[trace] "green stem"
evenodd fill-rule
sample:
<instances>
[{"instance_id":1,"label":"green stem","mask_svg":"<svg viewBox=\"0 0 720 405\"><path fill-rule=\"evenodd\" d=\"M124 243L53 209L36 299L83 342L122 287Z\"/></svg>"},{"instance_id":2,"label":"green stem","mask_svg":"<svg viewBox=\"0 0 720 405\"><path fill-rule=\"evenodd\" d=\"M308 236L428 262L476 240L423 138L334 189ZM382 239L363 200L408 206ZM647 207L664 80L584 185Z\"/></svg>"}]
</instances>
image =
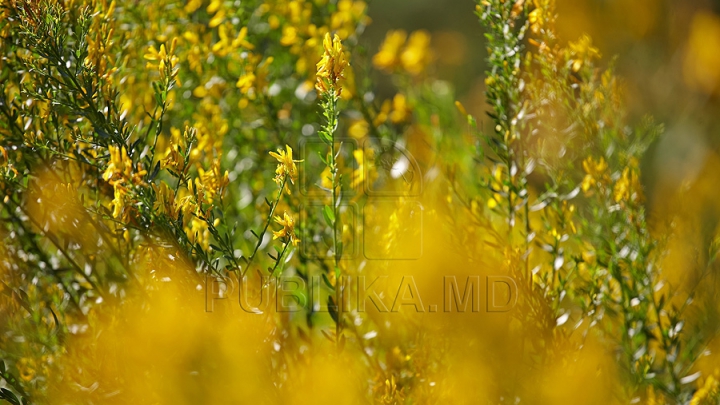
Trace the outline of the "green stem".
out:
<instances>
[{"instance_id":1,"label":"green stem","mask_svg":"<svg viewBox=\"0 0 720 405\"><path fill-rule=\"evenodd\" d=\"M328 94L328 114L327 133L332 137L330 146L331 152L330 162L330 167L332 175L332 189L333 235L333 244L334 270L336 278L335 287L335 299L337 307L338 320L336 323L336 344L340 344L340 338L342 331L341 303L342 293L341 278L339 274L339 264L340 256L338 253L338 213L338 186L338 170L336 158L337 154L335 138L335 132L338 117L337 104L338 99L336 91L333 87Z\"/></svg>"},{"instance_id":2,"label":"green stem","mask_svg":"<svg viewBox=\"0 0 720 405\"><path fill-rule=\"evenodd\" d=\"M291 243L289 239L289 237L285 243L284 242L284 247L277 259L275 264L272 269L270 273L270 277L274 276L275 272L282 260L288 248L288 247Z\"/></svg>"},{"instance_id":3,"label":"green stem","mask_svg":"<svg viewBox=\"0 0 720 405\"><path fill-rule=\"evenodd\" d=\"M272 204L271 209L262 231L259 235L257 235L258 240L255 247L253 252L247 261L246 266L244 271L241 271L241 279L245 276L251 265L261 245L268 228L272 220L275 211L278 205L283 193L288 177L287 173L283 178L281 185L274 203Z\"/></svg>"}]
</instances>

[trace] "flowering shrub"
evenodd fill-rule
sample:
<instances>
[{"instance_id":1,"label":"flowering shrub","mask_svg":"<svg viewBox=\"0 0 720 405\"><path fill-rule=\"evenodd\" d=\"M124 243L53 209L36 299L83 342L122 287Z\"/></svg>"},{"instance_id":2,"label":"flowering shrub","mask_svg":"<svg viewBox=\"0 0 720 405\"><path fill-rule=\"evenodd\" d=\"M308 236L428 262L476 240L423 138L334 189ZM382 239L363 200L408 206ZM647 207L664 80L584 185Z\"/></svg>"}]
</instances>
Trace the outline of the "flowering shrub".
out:
<instances>
[{"instance_id":1,"label":"flowering shrub","mask_svg":"<svg viewBox=\"0 0 720 405\"><path fill-rule=\"evenodd\" d=\"M636 122L626 114L622 84L588 35L567 42L557 36L555 0L482 0L474 8L487 40L486 117L472 115L432 70L438 59L428 31L390 30L378 49L367 49L359 39L370 20L363 0L202 1L0 0L0 113L2 252L0 260L0 399L10 403L441 403L598 403L707 404L720 402L720 371L717 367L717 226L692 214L702 210L718 213L702 183L694 185L703 199L678 192L651 215L643 178L648 151L664 129L648 117ZM398 92L380 100L371 77L388 77Z\"/></svg>"}]
</instances>

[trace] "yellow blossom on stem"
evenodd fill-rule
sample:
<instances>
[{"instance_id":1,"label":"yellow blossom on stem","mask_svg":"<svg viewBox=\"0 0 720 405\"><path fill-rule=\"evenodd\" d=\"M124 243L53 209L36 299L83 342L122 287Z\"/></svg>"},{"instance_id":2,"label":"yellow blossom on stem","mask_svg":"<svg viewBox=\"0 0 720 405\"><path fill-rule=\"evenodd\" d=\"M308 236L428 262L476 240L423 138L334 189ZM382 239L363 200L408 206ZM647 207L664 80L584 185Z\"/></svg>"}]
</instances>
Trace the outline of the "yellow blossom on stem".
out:
<instances>
[{"instance_id":1,"label":"yellow blossom on stem","mask_svg":"<svg viewBox=\"0 0 720 405\"><path fill-rule=\"evenodd\" d=\"M109 149L111 159L102 177L106 181L110 181L130 177L132 172L132 163L127 154L125 147L119 148L115 146L110 146Z\"/></svg>"},{"instance_id":2,"label":"yellow blossom on stem","mask_svg":"<svg viewBox=\"0 0 720 405\"><path fill-rule=\"evenodd\" d=\"M534 9L528 14L528 20L530 24L530 28L533 33L537 34L543 27L545 23L546 19L546 11L548 6L547 1L534 0L533 3Z\"/></svg>"},{"instance_id":3,"label":"yellow blossom on stem","mask_svg":"<svg viewBox=\"0 0 720 405\"><path fill-rule=\"evenodd\" d=\"M148 173L138 164L139 171L133 171L133 163L127 154L125 147L110 146L109 149L111 159L102 177L106 181L114 187L114 198L112 202L114 218L122 218L126 223L129 213L125 209L128 203L128 185L138 185L143 183L142 177Z\"/></svg>"},{"instance_id":4,"label":"yellow blossom on stem","mask_svg":"<svg viewBox=\"0 0 720 405\"><path fill-rule=\"evenodd\" d=\"M587 35L583 35L577 42L569 42L568 46L570 53L570 58L572 62L572 69L574 72L578 72L586 62L600 58L601 55L598 49L592 46L592 39Z\"/></svg>"},{"instance_id":5,"label":"yellow blossom on stem","mask_svg":"<svg viewBox=\"0 0 720 405\"><path fill-rule=\"evenodd\" d=\"M293 217L289 215L285 212L282 218L278 216L274 217L275 222L283 226L283 228L278 231L273 231L273 240L283 238L287 239L293 246L297 246L298 243L300 243L300 239L295 235L295 221Z\"/></svg>"},{"instance_id":6,"label":"yellow blossom on stem","mask_svg":"<svg viewBox=\"0 0 720 405\"><path fill-rule=\"evenodd\" d=\"M615 202L635 200L641 198L641 187L639 177L637 172L629 167L625 167L621 176L616 183L613 190L613 195Z\"/></svg>"},{"instance_id":7,"label":"yellow blossom on stem","mask_svg":"<svg viewBox=\"0 0 720 405\"><path fill-rule=\"evenodd\" d=\"M227 170L222 175L220 169L220 163L219 159L215 159L211 167L207 171L202 168L198 168L199 179L196 179L196 183L198 180L205 190L209 202L212 203L214 197L218 196L222 197L229 183L229 174Z\"/></svg>"},{"instance_id":8,"label":"yellow blossom on stem","mask_svg":"<svg viewBox=\"0 0 720 405\"><path fill-rule=\"evenodd\" d=\"M582 164L583 168L586 173L581 185L582 190L587 194L590 192L591 188L599 184L599 182L605 178L605 171L607 170L608 166L603 157L601 157L596 161L591 157L587 157Z\"/></svg>"},{"instance_id":9,"label":"yellow blossom on stem","mask_svg":"<svg viewBox=\"0 0 720 405\"><path fill-rule=\"evenodd\" d=\"M323 43L324 53L321 59L317 64L317 76L316 89L322 93L327 93L331 88L336 90L337 95L340 95L342 88L338 85L338 81L344 77L343 74L345 69L349 64L345 56L340 38L337 34L331 38L330 34L326 33Z\"/></svg>"},{"instance_id":10,"label":"yellow blossom on stem","mask_svg":"<svg viewBox=\"0 0 720 405\"><path fill-rule=\"evenodd\" d=\"M147 61L146 68L155 70L159 72L161 79L171 78L175 80L179 87L181 84L177 77L177 65L180 59L174 54L177 42L177 38L174 38L171 43L169 50L166 50L165 44L161 44L158 51L153 45L147 51L144 55L144 57Z\"/></svg>"},{"instance_id":11,"label":"yellow blossom on stem","mask_svg":"<svg viewBox=\"0 0 720 405\"><path fill-rule=\"evenodd\" d=\"M698 405L708 403L717 403L715 402L720 396L720 388L717 380L711 375L706 378L704 383L695 393L692 398L690 402L691 405Z\"/></svg>"},{"instance_id":12,"label":"yellow blossom on stem","mask_svg":"<svg viewBox=\"0 0 720 405\"><path fill-rule=\"evenodd\" d=\"M187 196L183 198L176 198L175 192L164 181L158 186L154 184L152 186L155 192L156 197L153 209L157 212L167 215L174 219L178 218L180 212L182 212L185 218L187 218L191 207L191 197Z\"/></svg>"},{"instance_id":13,"label":"yellow blossom on stem","mask_svg":"<svg viewBox=\"0 0 720 405\"><path fill-rule=\"evenodd\" d=\"M278 185L282 184L283 179L287 176L293 184L298 176L298 170L296 164L301 162L304 160L293 160L293 149L288 145L286 145L286 150L278 149L277 153L271 151L269 154L279 162L276 171L276 176L274 180Z\"/></svg>"}]
</instances>

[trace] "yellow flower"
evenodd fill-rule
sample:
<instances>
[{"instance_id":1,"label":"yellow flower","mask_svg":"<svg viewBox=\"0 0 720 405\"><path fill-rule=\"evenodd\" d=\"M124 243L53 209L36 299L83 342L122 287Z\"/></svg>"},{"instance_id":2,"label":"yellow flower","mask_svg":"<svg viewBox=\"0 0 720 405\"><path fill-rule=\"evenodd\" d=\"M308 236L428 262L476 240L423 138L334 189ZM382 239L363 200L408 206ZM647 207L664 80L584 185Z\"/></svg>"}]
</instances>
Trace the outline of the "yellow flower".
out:
<instances>
[{"instance_id":1,"label":"yellow flower","mask_svg":"<svg viewBox=\"0 0 720 405\"><path fill-rule=\"evenodd\" d=\"M324 189L330 190L332 187L332 174L329 166L326 166L322 173L321 172L321 177L320 181L321 183L321 187L326 188Z\"/></svg>"},{"instance_id":2,"label":"yellow flower","mask_svg":"<svg viewBox=\"0 0 720 405\"><path fill-rule=\"evenodd\" d=\"M467 111L464 106L460 101L455 101L455 105L457 109L461 114L461 115L466 116L468 115Z\"/></svg>"},{"instance_id":3,"label":"yellow flower","mask_svg":"<svg viewBox=\"0 0 720 405\"><path fill-rule=\"evenodd\" d=\"M365 170L364 154L362 149L358 149L353 151L353 156L358 164L358 168L354 170L351 186L354 188L363 183L364 179L364 168Z\"/></svg>"},{"instance_id":4,"label":"yellow flower","mask_svg":"<svg viewBox=\"0 0 720 405\"><path fill-rule=\"evenodd\" d=\"M329 33L326 33L323 42L324 53L321 59L317 64L317 78L316 87L319 92L326 93L331 89L336 90L338 96L341 94L342 88L338 86L338 81L344 77L343 75L345 68L349 66L343 50L341 41L337 34L332 38Z\"/></svg>"},{"instance_id":5,"label":"yellow flower","mask_svg":"<svg viewBox=\"0 0 720 405\"><path fill-rule=\"evenodd\" d=\"M243 47L243 48L251 50L254 49L254 45L249 42L246 40L247 34L247 27L243 27L238 34L238 36L233 40L232 45L235 48Z\"/></svg>"},{"instance_id":6,"label":"yellow flower","mask_svg":"<svg viewBox=\"0 0 720 405\"><path fill-rule=\"evenodd\" d=\"M718 402L716 402L720 394L720 388L717 380L710 374L705 381L702 387L697 390L690 401L690 405L713 404Z\"/></svg>"},{"instance_id":7,"label":"yellow flower","mask_svg":"<svg viewBox=\"0 0 720 405\"><path fill-rule=\"evenodd\" d=\"M212 51L220 56L225 56L233 52L241 47L245 49L252 50L255 46L246 40L247 34L247 27L243 27L238 34L236 38L231 40L232 28L232 24L228 22L220 26L218 30L219 41L212 46Z\"/></svg>"},{"instance_id":8,"label":"yellow flower","mask_svg":"<svg viewBox=\"0 0 720 405\"><path fill-rule=\"evenodd\" d=\"M209 20L208 26L212 28L217 26L221 24L225 19L226 15L226 10L222 8L217 11L217 12L210 21ZM220 3L215 1L212 3ZM208 7L208 10L210 10L210 7Z\"/></svg>"},{"instance_id":9,"label":"yellow flower","mask_svg":"<svg viewBox=\"0 0 720 405\"><path fill-rule=\"evenodd\" d=\"M241 93L245 95L241 100L246 107L250 100L254 100L258 95L267 91L269 68L275 58L268 57L262 61L262 55L249 54L248 59L248 63L245 69L245 74L240 77L236 83L236 87L240 89Z\"/></svg>"},{"instance_id":10,"label":"yellow flower","mask_svg":"<svg viewBox=\"0 0 720 405\"><path fill-rule=\"evenodd\" d=\"M367 121L360 119L361 120L356 120L351 123L348 129L348 132L350 136L356 139L362 139L368 134L369 128Z\"/></svg>"},{"instance_id":11,"label":"yellow flower","mask_svg":"<svg viewBox=\"0 0 720 405\"><path fill-rule=\"evenodd\" d=\"M379 69L387 71L392 71L392 69L399 65L399 56L400 50L405 43L408 34L402 30L395 30L388 32L382 44L378 53L373 58L373 64Z\"/></svg>"},{"instance_id":12,"label":"yellow flower","mask_svg":"<svg viewBox=\"0 0 720 405\"><path fill-rule=\"evenodd\" d=\"M589 193L591 188L599 184L600 181L605 179L606 177L605 171L607 170L608 166L603 157L600 157L597 162L592 157L588 157L582 162L583 168L586 173L581 185L582 190L587 194Z\"/></svg>"},{"instance_id":13,"label":"yellow flower","mask_svg":"<svg viewBox=\"0 0 720 405\"><path fill-rule=\"evenodd\" d=\"M256 77L254 73L250 72L240 77L237 82L236 85L240 90L243 94L247 94L253 86Z\"/></svg>"},{"instance_id":14,"label":"yellow flower","mask_svg":"<svg viewBox=\"0 0 720 405\"><path fill-rule=\"evenodd\" d=\"M417 75L423 72L432 59L432 53L430 49L430 37L429 33L423 30L416 31L411 34L407 44L400 57L404 69L412 75Z\"/></svg>"},{"instance_id":15,"label":"yellow flower","mask_svg":"<svg viewBox=\"0 0 720 405\"><path fill-rule=\"evenodd\" d=\"M128 183L137 185L143 182L142 177L146 175L147 171L142 169L142 165L138 164L138 171L133 171L133 161L130 159L124 146L120 148L113 146L109 146L110 158L111 158L105 171L102 176L103 179L114 186L122 186Z\"/></svg>"},{"instance_id":16,"label":"yellow flower","mask_svg":"<svg viewBox=\"0 0 720 405\"><path fill-rule=\"evenodd\" d=\"M298 37L298 33L296 28L287 24L283 29L282 36L280 40L280 44L284 46L291 46L299 42L300 38Z\"/></svg>"},{"instance_id":17,"label":"yellow flower","mask_svg":"<svg viewBox=\"0 0 720 405\"><path fill-rule=\"evenodd\" d=\"M203 219L193 215L188 226L185 227L185 231L189 238L193 243L198 243L205 250L209 249L210 240L211 236L207 222ZM213 223L214 226L218 226L219 222L219 217Z\"/></svg>"},{"instance_id":18,"label":"yellow flower","mask_svg":"<svg viewBox=\"0 0 720 405\"><path fill-rule=\"evenodd\" d=\"M356 24L367 24L370 19L364 16L367 5L364 1L339 0L337 4L337 11L331 15L330 23L330 27L333 31L337 32L341 39L347 39L356 29Z\"/></svg>"},{"instance_id":19,"label":"yellow flower","mask_svg":"<svg viewBox=\"0 0 720 405\"><path fill-rule=\"evenodd\" d=\"M583 35L578 41L569 43L570 59L572 62L572 70L575 72L579 71L583 64L594 59L600 58L600 53L598 49L592 46L592 39L587 35Z\"/></svg>"},{"instance_id":20,"label":"yellow flower","mask_svg":"<svg viewBox=\"0 0 720 405\"><path fill-rule=\"evenodd\" d=\"M277 153L271 151L269 154L276 159L279 163L276 170L276 176L274 180L278 185L282 184L283 179L287 176L293 184L298 176L298 170L295 164L304 161L302 160L293 160L293 149L288 145L286 145L286 152L279 148Z\"/></svg>"},{"instance_id":21,"label":"yellow flower","mask_svg":"<svg viewBox=\"0 0 720 405\"><path fill-rule=\"evenodd\" d=\"M185 6L184 11L189 14L193 13L202 6L202 0L189 0Z\"/></svg>"},{"instance_id":22,"label":"yellow flower","mask_svg":"<svg viewBox=\"0 0 720 405\"><path fill-rule=\"evenodd\" d=\"M36 366L34 360L29 358L22 358L17 362L17 367L19 371L20 378L26 382L31 381L35 377L36 373Z\"/></svg>"},{"instance_id":23,"label":"yellow flower","mask_svg":"<svg viewBox=\"0 0 720 405\"><path fill-rule=\"evenodd\" d=\"M159 72L160 77L164 79L167 75L167 69L169 66L170 79L175 79L179 87L181 84L177 77L177 70L176 66L179 61L178 57L174 55L177 42L177 38L174 38L171 43L169 51L166 48L164 44L160 44L160 48L158 51L154 46L150 46L144 56L147 61L146 68L155 70Z\"/></svg>"},{"instance_id":24,"label":"yellow flower","mask_svg":"<svg viewBox=\"0 0 720 405\"><path fill-rule=\"evenodd\" d=\"M127 197L127 189L119 185L114 185L114 198L111 203L113 210L113 218L122 218L122 222L127 222L127 218L129 214L124 208L126 207L128 198Z\"/></svg>"},{"instance_id":25,"label":"yellow flower","mask_svg":"<svg viewBox=\"0 0 720 405\"><path fill-rule=\"evenodd\" d=\"M221 175L220 168L220 163L219 159L214 159L213 163L209 170L206 171L202 168L198 168L199 179L196 179L196 183L200 180L200 184L204 189L208 197L208 202L212 203L214 197L219 195L221 198L229 182L229 174L227 170Z\"/></svg>"},{"instance_id":26,"label":"yellow flower","mask_svg":"<svg viewBox=\"0 0 720 405\"><path fill-rule=\"evenodd\" d=\"M179 176L186 173L188 169L185 164L185 159L183 155L182 150L186 148L186 140L190 138L189 131L193 131L193 130L186 128L181 136L180 130L176 128L171 128L171 134L172 136L164 158L160 160L161 169L169 169L177 175Z\"/></svg>"},{"instance_id":27,"label":"yellow flower","mask_svg":"<svg viewBox=\"0 0 720 405\"><path fill-rule=\"evenodd\" d=\"M102 177L106 181L110 181L115 178L129 177L132 171L132 162L127 155L125 147L119 148L115 146L109 146L110 157L110 161Z\"/></svg>"},{"instance_id":28,"label":"yellow flower","mask_svg":"<svg viewBox=\"0 0 720 405\"><path fill-rule=\"evenodd\" d=\"M392 103L392 111L390 114L390 119L392 123L397 124L406 121L409 116L411 112L408 106L406 97L402 94L399 93L394 96Z\"/></svg>"},{"instance_id":29,"label":"yellow flower","mask_svg":"<svg viewBox=\"0 0 720 405\"><path fill-rule=\"evenodd\" d=\"M159 186L152 184L156 197L153 209L157 212L164 214L166 214L173 219L177 219L181 211L185 219L188 219L189 208L190 210L191 197L187 196L183 198L177 199L175 193L165 182L161 182Z\"/></svg>"},{"instance_id":30,"label":"yellow flower","mask_svg":"<svg viewBox=\"0 0 720 405\"><path fill-rule=\"evenodd\" d=\"M629 167L625 167L621 176L616 183L613 190L613 194L615 202L618 202L638 199L640 196L641 186L637 172Z\"/></svg>"},{"instance_id":31,"label":"yellow flower","mask_svg":"<svg viewBox=\"0 0 720 405\"><path fill-rule=\"evenodd\" d=\"M494 193L492 197L489 200L488 198L487 204L488 208L493 209L497 207L498 206L498 202L500 199L501 198L499 194L495 193Z\"/></svg>"},{"instance_id":32,"label":"yellow flower","mask_svg":"<svg viewBox=\"0 0 720 405\"><path fill-rule=\"evenodd\" d=\"M294 218L289 215L285 212L282 218L278 216L274 217L275 222L283 226L283 228L278 231L273 231L273 240L281 238L286 238L295 246L300 243L300 239L295 235L295 222Z\"/></svg>"},{"instance_id":33,"label":"yellow flower","mask_svg":"<svg viewBox=\"0 0 720 405\"><path fill-rule=\"evenodd\" d=\"M159 51L153 46L151 46L144 55L144 59L148 60L146 67L152 69L163 71L165 67L165 59L167 58L167 54L166 49L164 44L162 44ZM157 63L151 63L155 61Z\"/></svg>"},{"instance_id":34,"label":"yellow flower","mask_svg":"<svg viewBox=\"0 0 720 405\"><path fill-rule=\"evenodd\" d=\"M542 7L538 0L534 0L534 9L530 12L528 16L528 20L530 24L530 27L533 33L537 34L543 26L545 21L544 18L544 12Z\"/></svg>"}]
</instances>

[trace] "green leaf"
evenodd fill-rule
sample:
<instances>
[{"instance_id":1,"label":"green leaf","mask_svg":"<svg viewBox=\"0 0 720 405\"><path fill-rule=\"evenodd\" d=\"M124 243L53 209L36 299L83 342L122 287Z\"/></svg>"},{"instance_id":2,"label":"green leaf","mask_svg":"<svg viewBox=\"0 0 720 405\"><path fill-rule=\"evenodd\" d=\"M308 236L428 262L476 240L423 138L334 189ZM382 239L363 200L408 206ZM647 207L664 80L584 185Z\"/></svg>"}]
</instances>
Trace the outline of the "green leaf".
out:
<instances>
[{"instance_id":1,"label":"green leaf","mask_svg":"<svg viewBox=\"0 0 720 405\"><path fill-rule=\"evenodd\" d=\"M58 318L54 311L53 312L52 308L49 308L54 319L55 323L55 327L54 329L56 333L59 331L61 326ZM4 364L1 368L3 369L2 373L3 372L4 373ZM1 360L0 363L2 363Z\"/></svg>"},{"instance_id":2,"label":"green leaf","mask_svg":"<svg viewBox=\"0 0 720 405\"><path fill-rule=\"evenodd\" d=\"M328 296L328 300L327 304L329 312L333 321L337 324L339 320L337 308L337 304L336 306L333 296Z\"/></svg>"},{"instance_id":3,"label":"green leaf","mask_svg":"<svg viewBox=\"0 0 720 405\"><path fill-rule=\"evenodd\" d=\"M325 330L321 330L322 334L330 341L334 343L335 343L335 339L327 332Z\"/></svg>"},{"instance_id":4,"label":"green leaf","mask_svg":"<svg viewBox=\"0 0 720 405\"><path fill-rule=\"evenodd\" d=\"M327 144L331 144L332 142L332 136L326 131L322 130L318 132L321 139L322 140Z\"/></svg>"},{"instance_id":5,"label":"green leaf","mask_svg":"<svg viewBox=\"0 0 720 405\"><path fill-rule=\"evenodd\" d=\"M10 391L9 390L4 388L0 388L0 395L2 395L2 398L5 399L15 405L21 405L19 400L15 395L15 394Z\"/></svg>"},{"instance_id":6,"label":"green leaf","mask_svg":"<svg viewBox=\"0 0 720 405\"><path fill-rule=\"evenodd\" d=\"M323 273L322 276L323 280L328 287L332 290L333 290L334 292L335 288L331 283L327 276L327 274Z\"/></svg>"},{"instance_id":7,"label":"green leaf","mask_svg":"<svg viewBox=\"0 0 720 405\"><path fill-rule=\"evenodd\" d=\"M329 206L325 205L323 208L323 214L326 222L328 226L333 227L334 225L335 220L335 216L334 212Z\"/></svg>"}]
</instances>

